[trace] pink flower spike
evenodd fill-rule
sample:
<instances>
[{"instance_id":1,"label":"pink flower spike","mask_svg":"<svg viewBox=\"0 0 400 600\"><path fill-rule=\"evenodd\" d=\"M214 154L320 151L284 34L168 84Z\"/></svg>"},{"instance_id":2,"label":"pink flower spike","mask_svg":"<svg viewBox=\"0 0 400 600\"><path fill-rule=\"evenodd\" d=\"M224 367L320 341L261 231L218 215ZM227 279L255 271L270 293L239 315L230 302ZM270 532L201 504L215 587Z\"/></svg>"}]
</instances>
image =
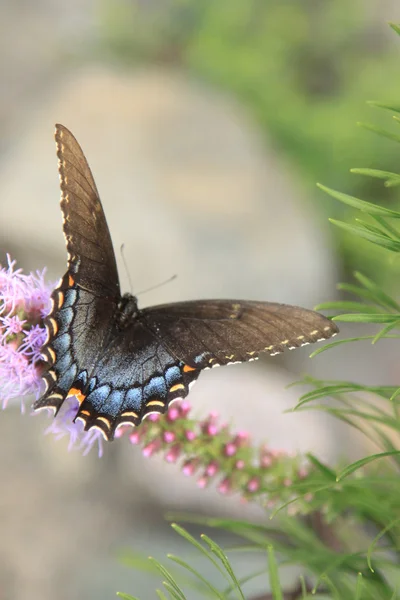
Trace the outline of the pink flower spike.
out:
<instances>
[{"instance_id":1,"label":"pink flower spike","mask_svg":"<svg viewBox=\"0 0 400 600\"><path fill-rule=\"evenodd\" d=\"M188 401L184 400L185 401L182 401L179 408L180 408L181 415L184 419L188 415L191 410L191 405Z\"/></svg>"},{"instance_id":2,"label":"pink flower spike","mask_svg":"<svg viewBox=\"0 0 400 600\"><path fill-rule=\"evenodd\" d=\"M185 476L192 476L197 469L200 463L199 459L193 458L195 459L190 459L186 461L185 462L182 468L182 471Z\"/></svg>"},{"instance_id":3,"label":"pink flower spike","mask_svg":"<svg viewBox=\"0 0 400 600\"><path fill-rule=\"evenodd\" d=\"M169 449L165 455L165 458L166 462L170 463L174 463L177 461L181 454L181 447L178 443L171 448Z\"/></svg>"},{"instance_id":4,"label":"pink flower spike","mask_svg":"<svg viewBox=\"0 0 400 600\"><path fill-rule=\"evenodd\" d=\"M292 480L289 478L285 478L283 482L283 485L286 487L290 487L292 484Z\"/></svg>"},{"instance_id":5,"label":"pink flower spike","mask_svg":"<svg viewBox=\"0 0 400 600\"><path fill-rule=\"evenodd\" d=\"M214 436L218 434L218 429L217 425L210 423L205 426L204 434L205 433L210 436Z\"/></svg>"},{"instance_id":6,"label":"pink flower spike","mask_svg":"<svg viewBox=\"0 0 400 600\"><path fill-rule=\"evenodd\" d=\"M256 478L251 478L247 484L247 490L250 492L255 492L259 490L260 484L259 480Z\"/></svg>"},{"instance_id":7,"label":"pink flower spike","mask_svg":"<svg viewBox=\"0 0 400 600\"><path fill-rule=\"evenodd\" d=\"M138 431L133 431L129 436L129 440L132 445L138 445L140 442L140 435Z\"/></svg>"},{"instance_id":8,"label":"pink flower spike","mask_svg":"<svg viewBox=\"0 0 400 600\"><path fill-rule=\"evenodd\" d=\"M158 439L153 441L148 444L142 449L142 453L144 457L148 458L155 454L160 448L161 446L161 441Z\"/></svg>"},{"instance_id":9,"label":"pink flower spike","mask_svg":"<svg viewBox=\"0 0 400 600\"><path fill-rule=\"evenodd\" d=\"M160 419L160 413L151 413L148 418L149 421L154 422L158 422Z\"/></svg>"},{"instance_id":10,"label":"pink flower spike","mask_svg":"<svg viewBox=\"0 0 400 600\"><path fill-rule=\"evenodd\" d=\"M175 421L180 417L179 408L175 406L171 406L173 407L170 407L167 413L167 420L171 422Z\"/></svg>"},{"instance_id":11,"label":"pink flower spike","mask_svg":"<svg viewBox=\"0 0 400 600\"><path fill-rule=\"evenodd\" d=\"M194 440L196 437L196 433L192 430L188 430L186 431L185 432L185 436L188 441L194 441Z\"/></svg>"},{"instance_id":12,"label":"pink flower spike","mask_svg":"<svg viewBox=\"0 0 400 600\"><path fill-rule=\"evenodd\" d=\"M176 438L176 434L174 432L170 431L165 431L163 435L163 438L166 443L170 443L174 442Z\"/></svg>"},{"instance_id":13,"label":"pink flower spike","mask_svg":"<svg viewBox=\"0 0 400 600\"><path fill-rule=\"evenodd\" d=\"M15 270L15 263L7 255L8 267L0 268L0 402L4 409L9 400L15 397L21 397L21 411L24 407L22 397L33 393L38 398L43 391L41 376L43 372L37 363L41 356L41 350L46 338L46 333L42 320L45 315L50 311L51 303L51 287L44 284L44 275L39 273L27 275L23 275L21 269ZM31 302L32 298L40 295L40 307Z\"/></svg>"},{"instance_id":14,"label":"pink flower spike","mask_svg":"<svg viewBox=\"0 0 400 600\"><path fill-rule=\"evenodd\" d=\"M225 455L231 457L229 456L233 456L237 452L237 448L235 444L232 442L228 442L225 446L224 451Z\"/></svg>"},{"instance_id":15,"label":"pink flower spike","mask_svg":"<svg viewBox=\"0 0 400 600\"><path fill-rule=\"evenodd\" d=\"M237 461L236 460L235 467L236 469L241 470L245 467L245 461L241 459Z\"/></svg>"},{"instance_id":16,"label":"pink flower spike","mask_svg":"<svg viewBox=\"0 0 400 600\"><path fill-rule=\"evenodd\" d=\"M307 477L309 473L307 468L305 467L300 467L300 468L298 472L298 477L301 479L303 479Z\"/></svg>"},{"instance_id":17,"label":"pink flower spike","mask_svg":"<svg viewBox=\"0 0 400 600\"><path fill-rule=\"evenodd\" d=\"M263 468L267 468L271 466L273 461L272 462L272 458L269 456L264 455L264 456L261 457L260 462L260 466Z\"/></svg>"},{"instance_id":18,"label":"pink flower spike","mask_svg":"<svg viewBox=\"0 0 400 600\"><path fill-rule=\"evenodd\" d=\"M206 488L208 484L209 481L207 477L203 475L197 481L197 486L202 489Z\"/></svg>"},{"instance_id":19,"label":"pink flower spike","mask_svg":"<svg viewBox=\"0 0 400 600\"><path fill-rule=\"evenodd\" d=\"M124 436L127 432L127 431L132 429L132 427L126 424L124 425L120 425L116 430L114 435L115 439L119 439Z\"/></svg>"},{"instance_id":20,"label":"pink flower spike","mask_svg":"<svg viewBox=\"0 0 400 600\"><path fill-rule=\"evenodd\" d=\"M231 483L229 479L228 478L224 478L220 483L217 488L220 493L224 495L229 493L231 490Z\"/></svg>"},{"instance_id":21,"label":"pink flower spike","mask_svg":"<svg viewBox=\"0 0 400 600\"><path fill-rule=\"evenodd\" d=\"M271 456L274 458L282 458L286 456L287 456L287 452L283 450L280 450L274 449L269 451Z\"/></svg>"},{"instance_id":22,"label":"pink flower spike","mask_svg":"<svg viewBox=\"0 0 400 600\"><path fill-rule=\"evenodd\" d=\"M205 473L208 477L212 477L218 472L219 468L217 461L212 461L207 465L205 469Z\"/></svg>"}]
</instances>

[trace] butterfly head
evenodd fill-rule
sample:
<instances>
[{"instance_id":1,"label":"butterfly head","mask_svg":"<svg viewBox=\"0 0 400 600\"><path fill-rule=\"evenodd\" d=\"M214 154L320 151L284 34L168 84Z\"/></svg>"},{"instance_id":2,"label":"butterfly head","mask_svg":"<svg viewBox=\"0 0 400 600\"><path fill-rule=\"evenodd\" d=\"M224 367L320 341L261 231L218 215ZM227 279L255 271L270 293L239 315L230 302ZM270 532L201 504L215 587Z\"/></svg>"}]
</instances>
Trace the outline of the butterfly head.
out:
<instances>
[{"instance_id":1,"label":"butterfly head","mask_svg":"<svg viewBox=\"0 0 400 600\"><path fill-rule=\"evenodd\" d=\"M137 316L139 312L138 305L136 297L128 293L127 293L122 296L118 306L117 323L120 328L123 329L130 325Z\"/></svg>"}]
</instances>

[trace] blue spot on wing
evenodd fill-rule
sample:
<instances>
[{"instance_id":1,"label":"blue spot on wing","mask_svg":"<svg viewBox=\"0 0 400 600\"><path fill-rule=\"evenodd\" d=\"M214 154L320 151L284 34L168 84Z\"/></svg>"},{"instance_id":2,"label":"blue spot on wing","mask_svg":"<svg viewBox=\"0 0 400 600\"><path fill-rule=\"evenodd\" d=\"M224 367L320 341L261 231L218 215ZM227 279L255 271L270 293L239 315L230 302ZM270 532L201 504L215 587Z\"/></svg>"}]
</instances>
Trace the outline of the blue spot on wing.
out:
<instances>
[{"instance_id":1,"label":"blue spot on wing","mask_svg":"<svg viewBox=\"0 0 400 600\"><path fill-rule=\"evenodd\" d=\"M58 315L59 330L59 334L61 334L67 332L69 327L71 324L74 314L73 309L71 308L65 308L65 310L60 311Z\"/></svg>"},{"instance_id":2,"label":"blue spot on wing","mask_svg":"<svg viewBox=\"0 0 400 600\"><path fill-rule=\"evenodd\" d=\"M148 383L144 388L144 397L145 401L150 400L148 399L159 397L157 398L162 398L166 397L167 393L167 388L164 377L160 376L154 376Z\"/></svg>"},{"instance_id":3,"label":"blue spot on wing","mask_svg":"<svg viewBox=\"0 0 400 600\"><path fill-rule=\"evenodd\" d=\"M65 391L66 393L70 389L75 379L77 368L76 364L72 364L60 377L57 383L58 387Z\"/></svg>"},{"instance_id":4,"label":"blue spot on wing","mask_svg":"<svg viewBox=\"0 0 400 600\"><path fill-rule=\"evenodd\" d=\"M66 307L70 307L74 305L76 301L77 297L77 291L74 289L69 289L65 292L64 297L64 301L62 307L63 310Z\"/></svg>"},{"instance_id":5,"label":"blue spot on wing","mask_svg":"<svg viewBox=\"0 0 400 600\"><path fill-rule=\"evenodd\" d=\"M62 374L69 368L72 362L72 357L70 352L66 352L60 359L56 359L56 361L55 366L57 371Z\"/></svg>"},{"instance_id":6,"label":"blue spot on wing","mask_svg":"<svg viewBox=\"0 0 400 600\"><path fill-rule=\"evenodd\" d=\"M103 404L106 400L110 394L111 388L109 385L105 384L95 389L88 395L87 400L93 407L96 411L100 412Z\"/></svg>"},{"instance_id":7,"label":"blue spot on wing","mask_svg":"<svg viewBox=\"0 0 400 600\"><path fill-rule=\"evenodd\" d=\"M126 411L132 410L136 412L140 412L142 405L142 387L135 387L137 388L132 388L127 391L125 396L125 400L123 410Z\"/></svg>"},{"instance_id":8,"label":"blue spot on wing","mask_svg":"<svg viewBox=\"0 0 400 600\"><path fill-rule=\"evenodd\" d=\"M62 355L68 350L69 350L71 342L71 338L69 334L65 333L61 335L56 337L52 342L52 346L57 355Z\"/></svg>"},{"instance_id":9,"label":"blue spot on wing","mask_svg":"<svg viewBox=\"0 0 400 600\"><path fill-rule=\"evenodd\" d=\"M170 387L177 383L181 381L182 377L180 368L177 366L173 366L168 368L167 368L165 372L165 379L168 387Z\"/></svg>"},{"instance_id":10,"label":"blue spot on wing","mask_svg":"<svg viewBox=\"0 0 400 600\"><path fill-rule=\"evenodd\" d=\"M117 417L120 412L121 412L121 408L123 404L125 394L125 390L114 390L108 395L106 403L102 407L102 412L106 413L112 417Z\"/></svg>"},{"instance_id":11,"label":"blue spot on wing","mask_svg":"<svg viewBox=\"0 0 400 600\"><path fill-rule=\"evenodd\" d=\"M204 352L194 358L194 362L197 364L199 364L211 353L207 352Z\"/></svg>"},{"instance_id":12,"label":"blue spot on wing","mask_svg":"<svg viewBox=\"0 0 400 600\"><path fill-rule=\"evenodd\" d=\"M81 384L82 388L83 388L86 386L87 382L87 371L85 370L86 371L81 371L78 375L76 381Z\"/></svg>"}]
</instances>

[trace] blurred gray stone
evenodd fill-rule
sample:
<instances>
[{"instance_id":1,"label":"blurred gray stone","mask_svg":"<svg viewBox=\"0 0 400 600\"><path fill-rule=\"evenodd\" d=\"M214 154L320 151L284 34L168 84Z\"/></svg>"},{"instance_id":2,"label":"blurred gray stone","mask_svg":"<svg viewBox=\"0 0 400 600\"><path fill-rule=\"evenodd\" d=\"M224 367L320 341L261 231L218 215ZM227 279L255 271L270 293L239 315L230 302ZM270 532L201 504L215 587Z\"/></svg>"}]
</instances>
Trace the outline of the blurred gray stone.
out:
<instances>
[{"instance_id":1,"label":"blurred gray stone","mask_svg":"<svg viewBox=\"0 0 400 600\"><path fill-rule=\"evenodd\" d=\"M332 291L336 271L329 246L328 228L307 213L290 178L273 153L267 153L244 113L233 101L175 74L160 71L129 73L118 73L94 69L73 73L41 100L34 121L26 127L23 135L2 167L0 189L3 199L0 209L0 222L6 224L5 236L23 248L29 247L30 267L37 256L59 274L64 270L65 256L57 198L59 194L52 136L54 121L62 122L73 131L83 147L95 176L106 212L119 262L119 247L123 242L135 293L158 282L175 273L179 275L177 282L150 293L143 299L146 303L209 296L263 298L311 306ZM121 279L126 282L125 268L120 264Z\"/></svg>"}]
</instances>

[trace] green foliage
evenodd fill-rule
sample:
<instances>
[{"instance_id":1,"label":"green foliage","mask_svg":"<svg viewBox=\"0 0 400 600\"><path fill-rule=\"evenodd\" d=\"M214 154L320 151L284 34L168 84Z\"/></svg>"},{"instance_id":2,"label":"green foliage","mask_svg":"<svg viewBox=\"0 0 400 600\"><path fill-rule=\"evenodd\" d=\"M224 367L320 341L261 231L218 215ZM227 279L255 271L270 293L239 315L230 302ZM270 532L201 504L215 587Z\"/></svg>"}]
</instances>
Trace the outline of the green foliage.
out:
<instances>
[{"instance_id":1,"label":"green foliage","mask_svg":"<svg viewBox=\"0 0 400 600\"><path fill-rule=\"evenodd\" d=\"M183 66L192 73L217 86L232 91L249 109L267 137L273 136L298 165L310 182L318 176L355 188L363 186L349 179L345 172L355 156L368 165L378 156L381 163L395 167L395 161L390 148L382 141L351 135L351 130L361 111L368 118L368 110L361 107L371 89L371 80L383 96L397 97L398 51L389 33L379 32L376 26L379 48L371 40L371 25L363 0L337 0L328 4L293 0L202 0L175 0L151 3L115 3L103 0L100 13L101 43L99 50L125 62L167 62Z\"/></svg>"},{"instance_id":2,"label":"green foliage","mask_svg":"<svg viewBox=\"0 0 400 600\"><path fill-rule=\"evenodd\" d=\"M195 550L194 558L185 560L173 555L167 557L175 571L152 559L152 564L162 577L165 591L157 591L159 598L190 599L190 590L201 591L204 598L246 598L246 585L261 573L255 572L239 578L231 567L231 556L251 552L265 556L265 585L269 582L271 600L289 598L327 598L341 600L392 600L398 597L400 581L400 502L400 386L366 385L350 381L325 381L307 377L298 383L307 387L294 410L320 410L341 421L368 439L374 450L359 460L333 468L312 455L307 456L313 469L308 477L293 484L291 500L273 510L267 523L260 524L224 519L196 519L180 515L179 519L226 531L240 539L233 548L225 550L209 537L202 534L200 542L181 526L173 525L174 530ZM369 341L373 344L400 337L400 305L391 291L386 291L381 283L357 271L353 283L344 283L338 287L346 296L338 301L321 304L318 308L339 313L332 317L336 321L358 323L361 335L335 341L315 351L312 356L328 350L336 350L344 344ZM254 61L253 46L262 45L267 52L272 42L259 35L260 22L269 28L261 2L257 22L252 23L253 45L243 54L232 43L230 65L221 61L221 46L229 40L242 44L243 22L249 26L250 6L254 9L255 2L245 4L238 1L227 23L223 16L224 2L204 5L203 11L212 16L205 31L198 32L197 48L203 36L224 26L230 34L221 40L215 34L212 39L209 68L232 76L235 60L241 60L245 80L256 89L261 71L274 78L274 67L280 73L281 64L274 66L266 51L264 66ZM319 185L323 191L361 216L356 218L355 224L332 218L332 223L351 237L353 244L370 245L370 256L380 253L396 256L400 251L399 211ZM282 40L273 37L275 45L273 56L285 56L290 41L296 46L307 28L299 12L286 10L290 3L271 3L275 16L280 15ZM384 187L395 187L400 181L400 173L367 167L352 170L365 177L380 181ZM295 565L312 578L311 588L303 576L296 593L287 588L279 574L282 566ZM204 557L220 577L219 585L211 585L207 577L192 565L198 555ZM377 127L367 126L378 134L398 142L400 137ZM374 102L376 107L400 113L399 106ZM365 335L361 328L363 324L378 326L376 333ZM337 43L343 32L333 32L331 43ZM286 82L270 93L277 99ZM300 513L307 497L308 514ZM216 64L211 66L211 55L216 57ZM400 27L391 25L399 34Z\"/></svg>"},{"instance_id":3,"label":"green foliage","mask_svg":"<svg viewBox=\"0 0 400 600\"><path fill-rule=\"evenodd\" d=\"M378 192L376 182L366 179L358 169L350 170L355 156L368 170L374 164L377 177L382 177L385 169L388 175L387 185L378 191L386 205L399 205L398 178L389 175L396 170L397 160L391 143L381 135L354 135L355 120L370 121L372 106L399 112L398 45L382 23L372 22L364 0L336 0L328 3L309 0L176 0L145 2L115 2L102 0L99 16L100 32L97 52L103 59L107 57L128 64L167 64L185 71L209 85L228 91L247 109L265 140L284 152L291 162L292 172L301 175L311 210L346 220L350 213L328 199L321 203L311 189L315 179L320 178L332 185L373 200ZM359 248L347 231L337 231L337 246L348 272L357 266L368 273L379 272L379 279L384 285L398 269L381 253ZM373 125L364 125L369 129L384 131L390 118L385 113L376 111ZM370 96L372 84L388 102L365 105L365 98ZM388 130L387 138L398 140L398 134Z\"/></svg>"}]
</instances>

